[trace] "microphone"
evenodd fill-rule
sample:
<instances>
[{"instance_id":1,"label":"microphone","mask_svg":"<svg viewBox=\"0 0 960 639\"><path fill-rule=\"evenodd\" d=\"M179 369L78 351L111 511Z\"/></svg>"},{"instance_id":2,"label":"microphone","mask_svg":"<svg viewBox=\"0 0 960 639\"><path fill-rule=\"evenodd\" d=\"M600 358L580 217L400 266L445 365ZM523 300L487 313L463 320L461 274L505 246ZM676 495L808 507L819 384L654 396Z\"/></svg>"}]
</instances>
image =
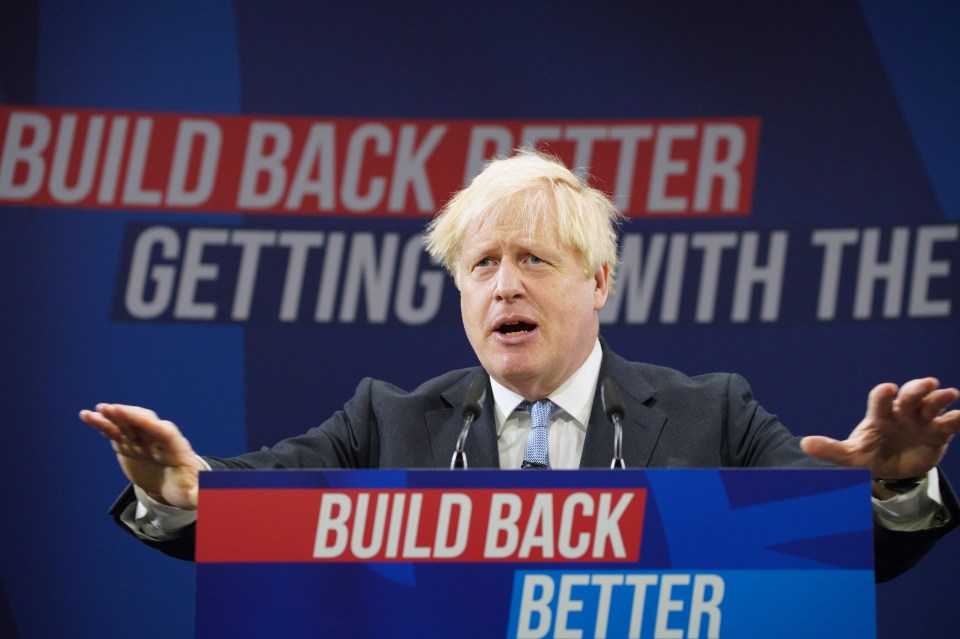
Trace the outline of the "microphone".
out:
<instances>
[{"instance_id":1,"label":"microphone","mask_svg":"<svg viewBox=\"0 0 960 639\"><path fill-rule=\"evenodd\" d=\"M610 377L606 377L601 383L601 400L605 416L613 422L615 431L614 444L614 455L610 468L626 469L625 463L622 457L622 440L623 436L622 421L625 415L625 406L616 385Z\"/></svg>"},{"instance_id":2,"label":"microphone","mask_svg":"<svg viewBox=\"0 0 960 639\"><path fill-rule=\"evenodd\" d=\"M481 414L487 388L487 375L480 374L473 381L467 393L462 410L463 421L449 469L462 468L468 468L467 459L464 450L465 441L471 425Z\"/></svg>"}]
</instances>

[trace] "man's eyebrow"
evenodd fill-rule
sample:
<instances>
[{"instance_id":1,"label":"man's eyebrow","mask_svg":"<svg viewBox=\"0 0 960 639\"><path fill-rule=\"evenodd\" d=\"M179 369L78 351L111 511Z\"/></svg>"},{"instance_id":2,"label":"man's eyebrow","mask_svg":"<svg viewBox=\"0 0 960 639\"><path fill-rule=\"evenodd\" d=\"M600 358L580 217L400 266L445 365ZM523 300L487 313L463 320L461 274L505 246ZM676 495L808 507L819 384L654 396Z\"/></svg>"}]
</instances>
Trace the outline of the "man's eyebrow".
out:
<instances>
[{"instance_id":1,"label":"man's eyebrow","mask_svg":"<svg viewBox=\"0 0 960 639\"><path fill-rule=\"evenodd\" d=\"M487 242L474 243L470 248L464 247L461 254L473 254L490 252L496 248L497 244L496 242L489 241Z\"/></svg>"}]
</instances>

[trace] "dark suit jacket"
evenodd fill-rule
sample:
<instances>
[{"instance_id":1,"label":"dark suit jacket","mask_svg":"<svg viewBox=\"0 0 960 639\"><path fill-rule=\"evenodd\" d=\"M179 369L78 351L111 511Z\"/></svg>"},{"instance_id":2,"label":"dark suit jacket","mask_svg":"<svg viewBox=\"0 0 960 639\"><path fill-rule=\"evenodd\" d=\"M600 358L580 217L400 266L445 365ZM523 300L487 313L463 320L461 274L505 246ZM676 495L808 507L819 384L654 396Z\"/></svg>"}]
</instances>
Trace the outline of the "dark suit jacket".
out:
<instances>
[{"instance_id":1,"label":"dark suit jacket","mask_svg":"<svg viewBox=\"0 0 960 639\"><path fill-rule=\"evenodd\" d=\"M671 369L626 361L604 345L599 380L611 377L621 391L626 410L623 438L623 457L628 468L667 467L814 467L827 465L802 453L798 439L754 400L746 380L734 374L713 374L690 377ZM326 422L302 435L282 441L277 445L231 459L206 458L214 469L313 468L448 468L462 423L461 408L473 378L485 372L479 367L450 372L426 382L411 393L370 377L361 381L353 398ZM876 525L877 580L889 579L915 564L934 543L960 520L956 498L944 479L944 492L952 515L949 524L927 531L911 533L892 532ZM471 468L500 467L491 392L487 393L483 412L468 434L465 449ZM612 457L614 430L604 415L599 390L595 397L581 460L582 468L608 468ZM178 539L160 542L143 539L167 553L184 558L193 558L192 529ZM110 511L119 514L133 497L129 489Z\"/></svg>"}]
</instances>

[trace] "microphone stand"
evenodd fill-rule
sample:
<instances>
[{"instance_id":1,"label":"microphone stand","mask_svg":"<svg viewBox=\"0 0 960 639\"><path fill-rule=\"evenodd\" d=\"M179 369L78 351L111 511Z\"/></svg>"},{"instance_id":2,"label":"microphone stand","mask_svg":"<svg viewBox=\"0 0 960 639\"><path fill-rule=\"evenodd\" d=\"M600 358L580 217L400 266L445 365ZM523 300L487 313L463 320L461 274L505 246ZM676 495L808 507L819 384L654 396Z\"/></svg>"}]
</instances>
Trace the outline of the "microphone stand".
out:
<instances>
[{"instance_id":1,"label":"microphone stand","mask_svg":"<svg viewBox=\"0 0 960 639\"><path fill-rule=\"evenodd\" d=\"M487 383L486 375L480 374L474 379L467 393L462 410L463 422L451 461L450 469L468 469L466 454L464 450L465 443L471 424L482 414L482 406L486 395Z\"/></svg>"},{"instance_id":2,"label":"microphone stand","mask_svg":"<svg viewBox=\"0 0 960 639\"><path fill-rule=\"evenodd\" d=\"M625 414L625 406L613 380L609 376L601 383L601 400L605 414L612 422L614 426L614 456L611 462L611 469L625 469L626 465L622 456L622 444L623 434L622 421Z\"/></svg>"},{"instance_id":3,"label":"microphone stand","mask_svg":"<svg viewBox=\"0 0 960 639\"><path fill-rule=\"evenodd\" d=\"M468 468L466 455L464 448L466 438L470 428L474 420L474 416L473 412L465 412L464 419L457 441L455 451L452 458L450 468L453 469Z\"/></svg>"}]
</instances>

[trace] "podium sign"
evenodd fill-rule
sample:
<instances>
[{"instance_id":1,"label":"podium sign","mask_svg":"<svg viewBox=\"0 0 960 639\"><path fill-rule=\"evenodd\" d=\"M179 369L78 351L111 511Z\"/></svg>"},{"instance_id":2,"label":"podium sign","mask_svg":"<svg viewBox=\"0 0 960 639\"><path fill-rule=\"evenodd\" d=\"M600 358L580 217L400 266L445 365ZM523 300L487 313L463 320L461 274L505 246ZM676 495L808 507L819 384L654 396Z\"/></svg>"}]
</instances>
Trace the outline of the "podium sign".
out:
<instances>
[{"instance_id":1,"label":"podium sign","mask_svg":"<svg viewBox=\"0 0 960 639\"><path fill-rule=\"evenodd\" d=\"M197 530L197 637L603 637L611 638L876 637L869 475L863 470L664 470L589 471L229 471L202 473Z\"/></svg>"}]
</instances>

